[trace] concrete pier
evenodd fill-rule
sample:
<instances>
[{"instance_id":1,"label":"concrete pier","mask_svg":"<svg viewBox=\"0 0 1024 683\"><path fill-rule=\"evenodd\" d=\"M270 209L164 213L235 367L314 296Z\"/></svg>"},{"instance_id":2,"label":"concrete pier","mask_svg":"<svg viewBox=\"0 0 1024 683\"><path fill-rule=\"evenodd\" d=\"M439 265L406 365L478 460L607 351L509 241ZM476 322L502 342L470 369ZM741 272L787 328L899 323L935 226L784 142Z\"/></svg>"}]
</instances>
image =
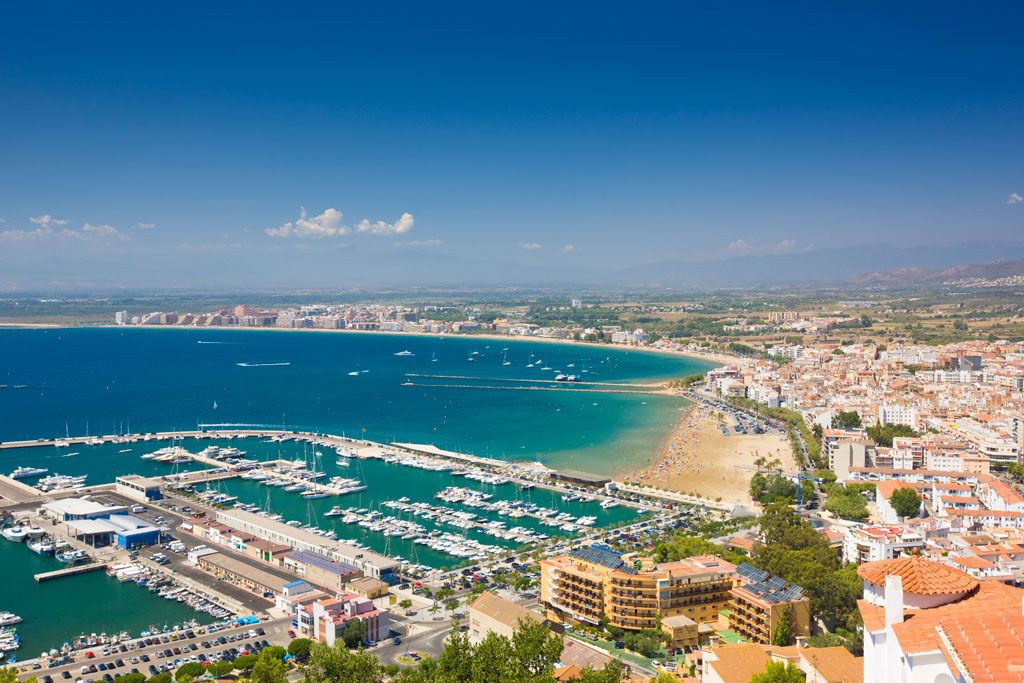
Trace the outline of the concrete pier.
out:
<instances>
[{"instance_id":1,"label":"concrete pier","mask_svg":"<svg viewBox=\"0 0 1024 683\"><path fill-rule=\"evenodd\" d=\"M106 563L102 562L92 562L90 563L72 566L53 571L35 574L33 578L38 582L42 582L68 576L73 576L88 573L102 569L106 567Z\"/></svg>"}]
</instances>

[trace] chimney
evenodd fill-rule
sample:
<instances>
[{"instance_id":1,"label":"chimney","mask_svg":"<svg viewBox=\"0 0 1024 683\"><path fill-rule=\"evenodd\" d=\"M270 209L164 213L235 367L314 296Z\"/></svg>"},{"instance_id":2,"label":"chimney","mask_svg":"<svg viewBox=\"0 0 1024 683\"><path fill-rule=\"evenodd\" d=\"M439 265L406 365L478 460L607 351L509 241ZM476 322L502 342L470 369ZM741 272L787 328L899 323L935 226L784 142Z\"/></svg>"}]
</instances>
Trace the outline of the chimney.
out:
<instances>
[{"instance_id":1,"label":"chimney","mask_svg":"<svg viewBox=\"0 0 1024 683\"><path fill-rule=\"evenodd\" d=\"M904 621L904 598L902 577L895 575L887 575L885 581L885 589L884 593L885 605L885 623L887 627Z\"/></svg>"}]
</instances>

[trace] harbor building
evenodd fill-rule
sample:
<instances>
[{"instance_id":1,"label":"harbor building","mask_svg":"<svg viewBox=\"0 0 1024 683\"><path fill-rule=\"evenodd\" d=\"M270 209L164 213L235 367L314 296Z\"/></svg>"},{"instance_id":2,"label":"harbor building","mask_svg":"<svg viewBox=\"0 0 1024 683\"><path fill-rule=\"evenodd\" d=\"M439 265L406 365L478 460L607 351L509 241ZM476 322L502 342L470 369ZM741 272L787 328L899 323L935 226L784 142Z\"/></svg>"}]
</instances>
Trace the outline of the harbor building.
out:
<instances>
[{"instance_id":1,"label":"harbor building","mask_svg":"<svg viewBox=\"0 0 1024 683\"><path fill-rule=\"evenodd\" d=\"M390 636L390 614L385 610L381 610L369 599L353 594L343 594L336 598L322 599L297 608L296 613L296 625L300 635L332 646L338 638L342 636L345 628L351 620L357 620L366 624L365 642L372 644Z\"/></svg>"},{"instance_id":2,"label":"harbor building","mask_svg":"<svg viewBox=\"0 0 1024 683\"><path fill-rule=\"evenodd\" d=\"M548 618L556 622L584 622L597 625L605 618L613 626L631 630L652 629L674 617L684 617L694 624L681 620L669 621L668 634L680 638L680 644L692 644L697 624L712 622L732 601L731 590L737 582L736 566L714 556L700 556L674 562L657 564L649 559L638 559L629 565L620 555L605 547L595 545L541 561L541 600L546 609Z\"/></svg>"},{"instance_id":3,"label":"harbor building","mask_svg":"<svg viewBox=\"0 0 1024 683\"><path fill-rule=\"evenodd\" d=\"M127 514L127 507L104 505L87 499L69 498L45 503L42 507L44 515L64 524L66 535L95 548L116 545L124 549L131 550L159 543L162 531L146 521Z\"/></svg>"},{"instance_id":4,"label":"harbor building","mask_svg":"<svg viewBox=\"0 0 1024 683\"><path fill-rule=\"evenodd\" d=\"M158 481L137 475L123 475L115 478L115 489L117 493L130 499L145 503L162 499L162 494L160 490L160 484Z\"/></svg>"},{"instance_id":5,"label":"harbor building","mask_svg":"<svg viewBox=\"0 0 1024 683\"><path fill-rule=\"evenodd\" d=\"M283 594L286 586L292 583L293 579L284 577L222 553L211 548L206 548L190 553L189 559L199 568L220 579L264 596L275 596Z\"/></svg>"},{"instance_id":6,"label":"harbor building","mask_svg":"<svg viewBox=\"0 0 1024 683\"><path fill-rule=\"evenodd\" d=\"M721 614L727 621L727 627L747 641L764 644L773 643L777 631L782 620L788 620L789 625L790 641L810 635L810 602L803 589L743 562L735 571L741 582L730 591L731 597L728 609Z\"/></svg>"},{"instance_id":7,"label":"harbor building","mask_svg":"<svg viewBox=\"0 0 1024 683\"><path fill-rule=\"evenodd\" d=\"M57 521L66 522L73 520L98 519L108 517L113 514L123 514L128 512L128 507L118 505L106 505L90 500L82 498L65 498L44 503L42 506L43 514Z\"/></svg>"},{"instance_id":8,"label":"harbor building","mask_svg":"<svg viewBox=\"0 0 1024 683\"><path fill-rule=\"evenodd\" d=\"M263 516L237 509L216 511L216 521L256 538L288 546L295 550L317 553L337 562L353 566L362 571L365 575L382 580L391 585L398 583L400 566L399 562L383 555L351 545L342 541L328 539L306 530L273 520Z\"/></svg>"},{"instance_id":9,"label":"harbor building","mask_svg":"<svg viewBox=\"0 0 1024 683\"><path fill-rule=\"evenodd\" d=\"M351 565L334 561L321 554L307 551L290 551L282 557L282 566L298 575L311 583L330 589L339 590L348 582L362 576L361 570Z\"/></svg>"},{"instance_id":10,"label":"harbor building","mask_svg":"<svg viewBox=\"0 0 1024 683\"><path fill-rule=\"evenodd\" d=\"M469 634L470 643L475 645L482 641L490 632L510 639L521 621L544 622L542 616L489 591L485 591L469 606Z\"/></svg>"}]
</instances>

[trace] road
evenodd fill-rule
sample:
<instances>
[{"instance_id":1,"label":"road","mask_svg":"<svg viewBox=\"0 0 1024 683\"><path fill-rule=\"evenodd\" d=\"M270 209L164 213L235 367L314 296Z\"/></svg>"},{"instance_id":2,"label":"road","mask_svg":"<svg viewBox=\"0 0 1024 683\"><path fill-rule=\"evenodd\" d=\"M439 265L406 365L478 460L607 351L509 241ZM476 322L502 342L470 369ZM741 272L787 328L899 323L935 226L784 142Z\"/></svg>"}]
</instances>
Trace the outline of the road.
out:
<instances>
[{"instance_id":1,"label":"road","mask_svg":"<svg viewBox=\"0 0 1024 683\"><path fill-rule=\"evenodd\" d=\"M445 618L439 621L413 623L396 620L392 622L392 631L399 634L407 634L411 627L412 635L401 635L401 641L400 645L394 645L391 640L385 641L369 650L380 659L384 665L396 664L402 666L408 666L408 659L404 662L400 661L400 657L407 657L409 652L415 652L421 655L437 656L441 653L446 639L452 629L452 624L450 619ZM467 619L461 623L468 623Z\"/></svg>"}]
</instances>

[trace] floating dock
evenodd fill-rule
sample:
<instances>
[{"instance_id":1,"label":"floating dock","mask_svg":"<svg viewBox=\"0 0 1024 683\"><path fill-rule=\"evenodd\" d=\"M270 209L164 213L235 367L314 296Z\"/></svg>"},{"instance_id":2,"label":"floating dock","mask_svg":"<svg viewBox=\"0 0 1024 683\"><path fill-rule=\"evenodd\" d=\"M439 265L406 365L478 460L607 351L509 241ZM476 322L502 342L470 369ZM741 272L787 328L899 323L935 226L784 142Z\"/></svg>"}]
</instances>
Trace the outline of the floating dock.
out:
<instances>
[{"instance_id":1,"label":"floating dock","mask_svg":"<svg viewBox=\"0 0 1024 683\"><path fill-rule=\"evenodd\" d=\"M90 563L72 566L53 571L35 574L33 578L38 582L42 582L68 576L72 576L97 571L106 567L106 562L92 562Z\"/></svg>"}]
</instances>

